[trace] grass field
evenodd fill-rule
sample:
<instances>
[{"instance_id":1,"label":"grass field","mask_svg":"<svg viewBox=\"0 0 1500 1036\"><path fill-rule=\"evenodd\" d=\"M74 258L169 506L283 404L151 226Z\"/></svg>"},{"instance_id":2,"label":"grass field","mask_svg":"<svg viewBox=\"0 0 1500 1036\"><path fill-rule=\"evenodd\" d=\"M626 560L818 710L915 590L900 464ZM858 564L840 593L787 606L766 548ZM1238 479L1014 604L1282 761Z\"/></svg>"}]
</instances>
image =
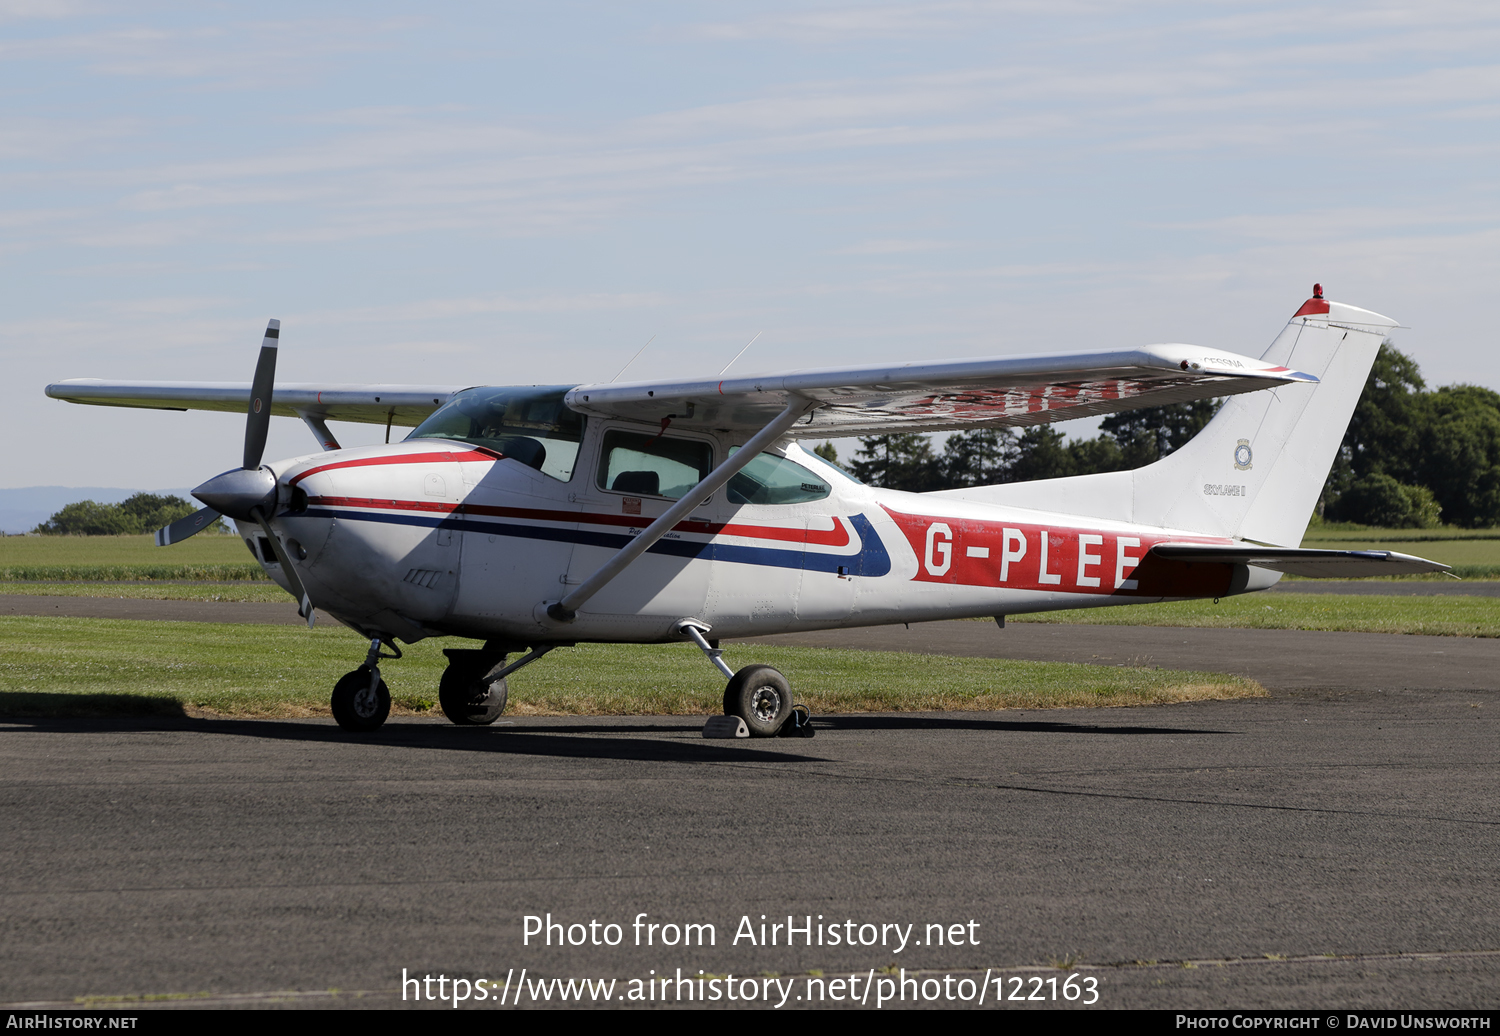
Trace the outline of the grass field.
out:
<instances>
[{"instance_id":1,"label":"grass field","mask_svg":"<svg viewBox=\"0 0 1500 1036\"><path fill-rule=\"evenodd\" d=\"M151 535L119 536L0 536L0 582L31 580L151 580L268 581L261 566L253 561L243 541L236 536L204 533L167 548L157 548Z\"/></svg>"},{"instance_id":2,"label":"grass field","mask_svg":"<svg viewBox=\"0 0 1500 1036\"><path fill-rule=\"evenodd\" d=\"M1210 601L1177 602L1036 613L1008 617L1007 621L1070 624L1283 629L1481 637L1500 637L1500 598L1460 596L1411 596L1258 593Z\"/></svg>"},{"instance_id":3,"label":"grass field","mask_svg":"<svg viewBox=\"0 0 1500 1036\"><path fill-rule=\"evenodd\" d=\"M220 714L238 716L325 715L333 682L360 661L361 644L345 629L3 616L0 620L0 715ZM1257 683L1220 674L819 649L756 646L729 650L734 663L764 662L787 673L797 697L816 712L977 710L1164 703L1265 694ZM284 602L289 596L266 580L237 537L199 536L171 549L174 565L165 565L149 536L128 537L7 537L0 540L0 580L11 579L4 593L169 599ZM1420 597L1362 595L1261 594L1207 601L1055 612L1011 617L1016 622L1336 630L1500 638L1500 599L1462 596ZM722 685L691 646L612 646L562 649L510 679L511 714L714 714L721 710ZM1424 529L1418 541L1411 530L1336 529L1306 543L1405 550L1457 565L1500 568L1500 534ZM406 658L383 667L400 714L432 711L443 660L440 640L409 646Z\"/></svg>"},{"instance_id":4,"label":"grass field","mask_svg":"<svg viewBox=\"0 0 1500 1036\"><path fill-rule=\"evenodd\" d=\"M169 548L156 548L151 536L47 537L40 536L0 537L0 582L33 581L157 581L268 582L263 570L249 555L242 541L236 536L201 534ZM1312 527L1302 545L1339 549L1386 549L1423 557L1449 565L1462 578L1500 578L1500 530L1433 529L1429 530L1394 530L1340 525Z\"/></svg>"},{"instance_id":5,"label":"grass field","mask_svg":"<svg viewBox=\"0 0 1500 1036\"><path fill-rule=\"evenodd\" d=\"M1500 529L1386 529L1346 525L1311 527L1301 546L1329 549L1356 550L1370 549L1395 551L1428 559L1451 566L1454 574L1465 579L1500 578ZM1435 575L1416 578L1443 579L1447 576Z\"/></svg>"},{"instance_id":6,"label":"grass field","mask_svg":"<svg viewBox=\"0 0 1500 1036\"><path fill-rule=\"evenodd\" d=\"M1500 598L1453 595L1422 597L1345 594L1282 594L1268 593L1206 601L1141 605L1015 615L1007 621L1046 623L1328 630L1479 637L1500 637ZM210 584L178 583L83 583L19 583L3 586L3 594L173 600L293 603L288 593L271 583Z\"/></svg>"},{"instance_id":7,"label":"grass field","mask_svg":"<svg viewBox=\"0 0 1500 1036\"><path fill-rule=\"evenodd\" d=\"M46 596L163 600L194 600L240 602L292 602L294 598L270 580L223 583L148 581L120 582L24 582L0 583L0 595Z\"/></svg>"},{"instance_id":8,"label":"grass field","mask_svg":"<svg viewBox=\"0 0 1500 1036\"><path fill-rule=\"evenodd\" d=\"M1319 543L1354 541L1367 541L1372 542L1394 540L1409 542L1428 542L1444 540L1487 540L1500 541L1500 528L1467 529L1449 526L1427 529L1391 529L1347 523L1312 524L1308 529L1302 545L1308 546Z\"/></svg>"},{"instance_id":9,"label":"grass field","mask_svg":"<svg viewBox=\"0 0 1500 1036\"><path fill-rule=\"evenodd\" d=\"M288 602L288 595L266 579L258 565L245 559L245 546L237 537L199 535L174 548L156 548L149 536L89 537L0 537L0 581L6 594L261 602ZM1011 618L1019 622L1333 630L1482 637L1500 637L1500 599L1462 596L1406 597L1348 594L1258 595L1207 601L1041 613ZM1314 527L1305 543L1352 548L1375 547L1417 553L1484 575L1500 575L1500 530L1395 530ZM168 572L141 562L170 552L184 563Z\"/></svg>"},{"instance_id":10,"label":"grass field","mask_svg":"<svg viewBox=\"0 0 1500 1036\"><path fill-rule=\"evenodd\" d=\"M222 624L16 617L0 617L0 716L32 716L212 713L239 716L325 715L332 684L362 659L363 644L347 630ZM766 663L785 672L796 695L815 712L975 710L1154 704L1265 695L1258 683L1228 675L1164 670L756 645L728 650L734 664ZM510 714L715 714L722 711L723 682L691 644L660 646L589 645L559 650L510 678ZM405 658L382 665L399 713L433 710L444 642L428 641L405 648Z\"/></svg>"}]
</instances>

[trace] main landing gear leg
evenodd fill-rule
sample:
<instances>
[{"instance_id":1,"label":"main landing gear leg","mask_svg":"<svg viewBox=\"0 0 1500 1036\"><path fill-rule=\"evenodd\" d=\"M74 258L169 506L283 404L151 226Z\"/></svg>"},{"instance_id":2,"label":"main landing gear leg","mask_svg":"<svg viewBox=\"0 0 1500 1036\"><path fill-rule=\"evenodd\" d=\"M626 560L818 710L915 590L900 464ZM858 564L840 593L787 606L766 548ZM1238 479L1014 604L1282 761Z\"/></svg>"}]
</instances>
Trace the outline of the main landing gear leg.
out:
<instances>
[{"instance_id":1,"label":"main landing gear leg","mask_svg":"<svg viewBox=\"0 0 1500 1036\"><path fill-rule=\"evenodd\" d=\"M504 662L508 654L524 650L524 644L490 640L482 649L443 649L449 663L440 680L439 702L445 716L456 725L485 725L494 723L504 711L508 697L506 676L538 659L560 645L552 644L534 648L517 661L508 665Z\"/></svg>"},{"instance_id":2,"label":"main landing gear leg","mask_svg":"<svg viewBox=\"0 0 1500 1036\"><path fill-rule=\"evenodd\" d=\"M389 691L380 674L378 663L381 659L392 660L402 657L399 648L393 643L388 644L393 654L381 654L382 639L376 636L371 641L364 665L340 678L332 693L331 706L335 719L342 728L356 732L369 732L379 728L388 717L391 704Z\"/></svg>"},{"instance_id":3,"label":"main landing gear leg","mask_svg":"<svg viewBox=\"0 0 1500 1036\"><path fill-rule=\"evenodd\" d=\"M443 649L449 662L439 682L439 703L444 714L451 722L460 725L486 725L494 723L504 711L508 697L508 687L505 678L495 679L492 674L504 667L507 654L518 649L517 645L489 642L481 649Z\"/></svg>"},{"instance_id":4,"label":"main landing gear leg","mask_svg":"<svg viewBox=\"0 0 1500 1036\"><path fill-rule=\"evenodd\" d=\"M724 693L723 708L725 716L740 717L752 737L813 737L815 733L808 708L794 703L789 683L777 669L764 665L749 665L735 672L722 660L722 652L716 641L710 642L703 635L712 628L699 620L689 619L678 623L678 632L691 638L708 658L729 680Z\"/></svg>"}]
</instances>

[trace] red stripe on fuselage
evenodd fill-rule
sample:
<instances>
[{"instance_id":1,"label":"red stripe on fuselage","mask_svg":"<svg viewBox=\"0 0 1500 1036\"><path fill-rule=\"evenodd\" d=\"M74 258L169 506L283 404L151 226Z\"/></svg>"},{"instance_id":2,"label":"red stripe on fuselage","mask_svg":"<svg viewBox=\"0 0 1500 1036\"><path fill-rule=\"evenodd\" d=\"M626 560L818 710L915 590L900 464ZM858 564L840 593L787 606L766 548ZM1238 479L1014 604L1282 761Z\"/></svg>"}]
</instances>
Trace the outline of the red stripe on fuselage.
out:
<instances>
[{"instance_id":1,"label":"red stripe on fuselage","mask_svg":"<svg viewBox=\"0 0 1500 1036\"><path fill-rule=\"evenodd\" d=\"M580 512L439 502L332 496L309 497L309 506L368 508L442 514L468 515L575 524L607 525L628 528L640 528L649 523L650 518ZM675 525L673 531L711 536L720 535L801 543L838 548L848 547L852 541L846 523L834 518L832 530L819 530L685 520Z\"/></svg>"},{"instance_id":2,"label":"red stripe on fuselage","mask_svg":"<svg viewBox=\"0 0 1500 1036\"><path fill-rule=\"evenodd\" d=\"M476 447L460 451L444 451L388 455L337 461L313 467L294 476L287 484L294 487L300 481L317 473L344 468L424 463L456 463L470 461L490 461L504 459L504 455Z\"/></svg>"},{"instance_id":3,"label":"red stripe on fuselage","mask_svg":"<svg viewBox=\"0 0 1500 1036\"><path fill-rule=\"evenodd\" d=\"M885 507L917 555L916 581L1073 593L1138 596L1215 596L1227 591L1233 565L1222 563L1183 563L1145 557L1154 544L1166 542L1232 543L1229 539L1043 526L1025 523L902 514Z\"/></svg>"}]
</instances>

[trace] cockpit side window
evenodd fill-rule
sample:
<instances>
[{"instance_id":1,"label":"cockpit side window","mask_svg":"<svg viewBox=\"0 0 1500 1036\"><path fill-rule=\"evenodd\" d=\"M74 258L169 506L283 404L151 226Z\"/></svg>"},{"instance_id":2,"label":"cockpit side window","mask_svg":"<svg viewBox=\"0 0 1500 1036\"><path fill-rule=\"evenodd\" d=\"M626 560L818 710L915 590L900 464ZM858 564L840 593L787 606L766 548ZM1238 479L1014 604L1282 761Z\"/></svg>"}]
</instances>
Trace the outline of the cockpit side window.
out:
<instances>
[{"instance_id":1,"label":"cockpit side window","mask_svg":"<svg viewBox=\"0 0 1500 1036\"><path fill-rule=\"evenodd\" d=\"M459 393L426 419L407 439L431 438L461 441L493 450L565 483L572 478L584 430L585 417L565 407L562 399L571 386L540 386L524 388L472 388Z\"/></svg>"},{"instance_id":2,"label":"cockpit side window","mask_svg":"<svg viewBox=\"0 0 1500 1036\"><path fill-rule=\"evenodd\" d=\"M712 447L708 442L614 430L605 433L597 484L602 489L642 496L656 496L679 499L708 474L712 467Z\"/></svg>"}]
</instances>

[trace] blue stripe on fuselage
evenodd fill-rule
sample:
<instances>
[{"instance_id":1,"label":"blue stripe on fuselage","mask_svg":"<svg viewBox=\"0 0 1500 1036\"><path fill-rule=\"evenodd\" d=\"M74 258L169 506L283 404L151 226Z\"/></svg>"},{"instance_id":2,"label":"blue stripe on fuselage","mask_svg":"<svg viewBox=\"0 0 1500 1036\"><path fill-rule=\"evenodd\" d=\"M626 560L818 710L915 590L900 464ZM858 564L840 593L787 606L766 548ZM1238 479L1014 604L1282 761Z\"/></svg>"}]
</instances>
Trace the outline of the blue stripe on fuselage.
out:
<instances>
[{"instance_id":1,"label":"blue stripe on fuselage","mask_svg":"<svg viewBox=\"0 0 1500 1036\"><path fill-rule=\"evenodd\" d=\"M862 513L848 517L860 538L861 549L857 555L827 554L787 549L726 544L714 541L696 542L663 538L651 546L646 553L688 558L871 577L885 576L891 569L890 557L872 524ZM414 526L580 544L619 550L635 537L589 530L518 525L456 517L439 518L416 514L396 514L332 508L311 507L302 513L280 517L328 518Z\"/></svg>"}]
</instances>

